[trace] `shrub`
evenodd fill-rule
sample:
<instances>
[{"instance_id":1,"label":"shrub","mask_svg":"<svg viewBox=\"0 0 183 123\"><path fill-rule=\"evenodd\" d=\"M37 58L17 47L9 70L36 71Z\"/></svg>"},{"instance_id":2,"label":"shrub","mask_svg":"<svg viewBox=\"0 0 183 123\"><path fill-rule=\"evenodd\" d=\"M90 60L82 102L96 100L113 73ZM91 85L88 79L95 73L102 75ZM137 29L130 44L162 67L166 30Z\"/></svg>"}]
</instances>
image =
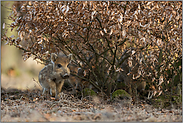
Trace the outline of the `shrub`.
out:
<instances>
[{"instance_id":1,"label":"shrub","mask_svg":"<svg viewBox=\"0 0 183 123\"><path fill-rule=\"evenodd\" d=\"M147 81L149 87L153 88L153 96L171 91L172 87L168 88L169 84L175 86L174 82L177 75L180 78L182 69L180 62L182 58L182 5L180 1L168 1L160 2L142 1L138 2L128 1L123 2L117 1L53 1L46 1L42 2L34 1L27 1L23 2L16 2L12 8L12 12L9 17L14 22L10 25L4 25L12 30L16 29L18 33L18 38L8 37L6 32L2 36L2 40L6 42L6 44L13 45L22 50L24 61L31 56L40 60L46 65L49 61L50 53L57 53L62 50L65 54L71 53L74 54L76 64L87 71L87 75L84 79L92 84L95 88L109 96L115 91L115 88L118 72L122 71L121 66L126 61L128 63L129 69L125 76L130 76L130 80L141 78ZM123 55L126 54L125 51L133 52L122 60L120 60ZM134 73L132 61L136 62L138 65ZM176 83L181 83L181 79L179 79Z\"/></svg>"}]
</instances>

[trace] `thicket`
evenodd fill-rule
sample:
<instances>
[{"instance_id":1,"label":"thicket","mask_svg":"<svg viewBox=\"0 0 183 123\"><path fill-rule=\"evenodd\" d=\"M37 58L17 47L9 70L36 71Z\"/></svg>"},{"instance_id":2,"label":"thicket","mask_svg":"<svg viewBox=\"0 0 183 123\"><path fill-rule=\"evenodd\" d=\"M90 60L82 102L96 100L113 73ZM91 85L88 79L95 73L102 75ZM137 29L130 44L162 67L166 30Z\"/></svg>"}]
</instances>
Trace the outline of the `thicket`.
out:
<instances>
[{"instance_id":1,"label":"thicket","mask_svg":"<svg viewBox=\"0 0 183 123\"><path fill-rule=\"evenodd\" d=\"M13 35L11 37L7 37L7 30L2 36L2 41L6 41L6 44L13 45L22 50L24 60L28 59L31 56L42 61L45 65L48 63L51 53L57 53L62 50L65 54L72 53L77 64L86 71L86 75L83 79L89 82L99 91L109 97L115 91L118 86L117 80L120 72L125 73L125 79L129 80L127 85L130 90L131 95L134 95L136 92L133 87L137 82L145 81L147 84L146 90L152 91L152 96L157 96L169 93L174 94L175 88L182 84L182 5L182 1L166 1L162 2L142 1L138 2L128 1L123 2L117 1L96 1L46 1L42 2L38 1L22 1L20 2L15 2L11 9L11 14L7 17L14 21L11 25L3 24L4 29L18 30L18 38L15 39ZM125 62L127 66L123 66ZM126 67L126 71L122 69Z\"/></svg>"}]
</instances>

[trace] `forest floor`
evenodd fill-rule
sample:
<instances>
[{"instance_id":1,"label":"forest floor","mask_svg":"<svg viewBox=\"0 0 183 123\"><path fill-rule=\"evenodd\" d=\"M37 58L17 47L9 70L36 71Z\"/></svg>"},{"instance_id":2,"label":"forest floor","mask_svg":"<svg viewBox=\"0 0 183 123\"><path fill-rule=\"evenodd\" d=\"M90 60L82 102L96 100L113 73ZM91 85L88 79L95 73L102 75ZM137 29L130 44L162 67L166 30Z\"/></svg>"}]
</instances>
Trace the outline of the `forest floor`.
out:
<instances>
[{"instance_id":1,"label":"forest floor","mask_svg":"<svg viewBox=\"0 0 183 123\"><path fill-rule=\"evenodd\" d=\"M47 122L51 121L64 122L81 122L85 121L90 122L96 122L100 121L101 122L105 121L116 122L182 122L182 108L178 109L159 109L153 108L153 106L146 103L140 103L135 105L129 104L131 105L125 105L118 103L103 101L97 97L93 98L87 98L79 99L70 94L63 93L59 94L60 98L56 100L56 99L47 95L42 96L41 93L42 93L40 89L21 91L16 89L6 90L1 88L1 121L4 122Z\"/></svg>"}]
</instances>

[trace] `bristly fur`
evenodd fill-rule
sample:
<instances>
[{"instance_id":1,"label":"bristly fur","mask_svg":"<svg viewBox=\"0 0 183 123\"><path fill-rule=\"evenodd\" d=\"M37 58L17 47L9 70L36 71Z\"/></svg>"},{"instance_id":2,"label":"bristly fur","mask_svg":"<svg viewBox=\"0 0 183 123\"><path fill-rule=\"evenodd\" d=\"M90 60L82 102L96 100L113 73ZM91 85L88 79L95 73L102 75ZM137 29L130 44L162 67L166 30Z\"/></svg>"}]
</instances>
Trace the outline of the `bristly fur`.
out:
<instances>
[{"instance_id":1,"label":"bristly fur","mask_svg":"<svg viewBox=\"0 0 183 123\"><path fill-rule=\"evenodd\" d=\"M56 98L58 98L58 94L61 92L63 84L64 84L65 79L68 79L70 75L70 68L69 70L68 65L71 59L72 54L70 54L67 56L61 53L57 54L53 53L51 55L51 63L45 66L39 73L39 82L41 85L43 89L43 93L44 95L45 91L49 91L50 94Z\"/></svg>"}]
</instances>

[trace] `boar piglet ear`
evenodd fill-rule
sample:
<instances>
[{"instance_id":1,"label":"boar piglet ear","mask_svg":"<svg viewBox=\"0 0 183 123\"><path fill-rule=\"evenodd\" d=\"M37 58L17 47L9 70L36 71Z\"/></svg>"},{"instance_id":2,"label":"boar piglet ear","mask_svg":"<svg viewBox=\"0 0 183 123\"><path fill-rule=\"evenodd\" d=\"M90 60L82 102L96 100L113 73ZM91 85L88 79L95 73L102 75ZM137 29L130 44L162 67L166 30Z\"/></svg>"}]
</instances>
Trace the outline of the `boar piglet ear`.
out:
<instances>
[{"instance_id":1,"label":"boar piglet ear","mask_svg":"<svg viewBox=\"0 0 183 123\"><path fill-rule=\"evenodd\" d=\"M69 60L73 60L73 55L71 54L68 55Z\"/></svg>"},{"instance_id":2,"label":"boar piglet ear","mask_svg":"<svg viewBox=\"0 0 183 123\"><path fill-rule=\"evenodd\" d=\"M57 58L57 55L55 53L51 53L51 62L55 62Z\"/></svg>"}]
</instances>

